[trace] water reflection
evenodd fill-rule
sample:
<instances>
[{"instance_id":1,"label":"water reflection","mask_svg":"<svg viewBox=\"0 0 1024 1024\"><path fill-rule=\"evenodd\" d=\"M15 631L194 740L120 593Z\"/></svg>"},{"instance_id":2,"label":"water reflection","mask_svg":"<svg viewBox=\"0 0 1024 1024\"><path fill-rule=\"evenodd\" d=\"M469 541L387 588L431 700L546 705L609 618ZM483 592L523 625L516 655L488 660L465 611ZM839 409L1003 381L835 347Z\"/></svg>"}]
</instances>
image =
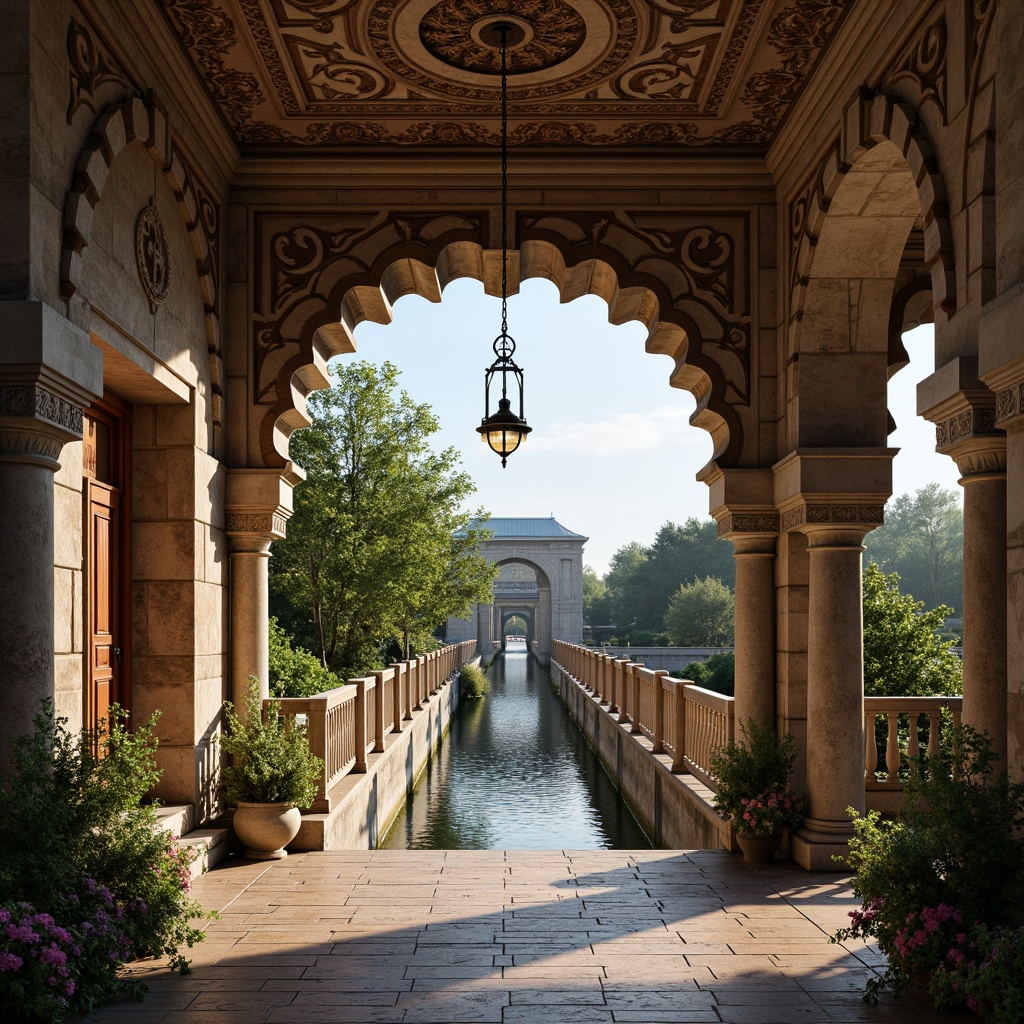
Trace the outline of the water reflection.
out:
<instances>
[{"instance_id":1,"label":"water reflection","mask_svg":"<svg viewBox=\"0 0 1024 1024\"><path fill-rule=\"evenodd\" d=\"M413 794L380 845L388 849L643 849L651 845L562 704L546 670L512 644L508 653L497 659L488 671L492 693L483 699L463 702L452 720L449 733L431 759Z\"/></svg>"}]
</instances>

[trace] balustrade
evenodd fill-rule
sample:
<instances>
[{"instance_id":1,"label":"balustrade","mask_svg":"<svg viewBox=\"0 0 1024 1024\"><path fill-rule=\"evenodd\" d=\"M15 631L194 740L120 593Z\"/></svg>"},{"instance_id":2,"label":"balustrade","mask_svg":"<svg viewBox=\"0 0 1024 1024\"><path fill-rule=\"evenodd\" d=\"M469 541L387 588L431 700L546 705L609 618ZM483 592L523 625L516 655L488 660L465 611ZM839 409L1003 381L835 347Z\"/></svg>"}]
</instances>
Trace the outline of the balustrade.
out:
<instances>
[{"instance_id":1,"label":"balustrade","mask_svg":"<svg viewBox=\"0 0 1024 1024\"><path fill-rule=\"evenodd\" d=\"M367 771L367 752L383 752L387 733L402 733L405 722L427 703L430 695L438 690L475 656L477 641L469 640L393 665L367 676L353 679L343 686L306 698L274 698L285 718L304 719L311 752L325 761L316 796L307 813L329 813L331 809L330 790L347 774Z\"/></svg>"},{"instance_id":2,"label":"balustrade","mask_svg":"<svg viewBox=\"0 0 1024 1024\"><path fill-rule=\"evenodd\" d=\"M671 754L673 773L689 772L714 790L715 780L710 769L711 752L733 740L735 731L735 699L646 668L642 665L588 648L557 640L552 642L555 664L591 693L609 714L617 715L619 726L628 726L632 734L644 734L651 742L653 752ZM867 791L900 791L907 772L913 768L922 752L933 758L939 754L944 717L954 725L960 724L963 698L954 696L928 697L865 697L866 729L865 770ZM880 757L875 728L876 719L883 715L887 722L885 753Z\"/></svg>"},{"instance_id":3,"label":"balustrade","mask_svg":"<svg viewBox=\"0 0 1024 1024\"><path fill-rule=\"evenodd\" d=\"M865 697L865 764L867 790L901 790L906 773L914 769L922 752L930 758L938 757L941 747L941 726L944 711L948 712L952 725L960 725L964 698L949 696L919 697L883 697ZM884 761L880 761L876 732L876 719L883 715L887 721ZM926 729L921 728L926 717L927 723ZM927 735L922 744L922 731Z\"/></svg>"}]
</instances>

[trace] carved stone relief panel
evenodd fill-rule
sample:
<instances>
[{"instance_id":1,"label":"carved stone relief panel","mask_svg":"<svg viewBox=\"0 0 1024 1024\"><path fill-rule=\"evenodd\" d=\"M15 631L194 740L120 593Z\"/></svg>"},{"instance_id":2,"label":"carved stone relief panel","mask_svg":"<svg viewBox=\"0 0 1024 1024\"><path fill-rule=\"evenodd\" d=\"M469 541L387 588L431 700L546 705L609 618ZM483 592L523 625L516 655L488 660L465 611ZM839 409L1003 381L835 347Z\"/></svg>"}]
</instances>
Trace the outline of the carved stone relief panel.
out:
<instances>
[{"instance_id":1,"label":"carved stone relief panel","mask_svg":"<svg viewBox=\"0 0 1024 1024\"><path fill-rule=\"evenodd\" d=\"M604 260L617 270L619 287L641 282L659 294L661 319L678 322L687 332L689 343L688 360L703 354L720 367L724 400L735 405L750 406L751 287L750 216L746 211L708 211L690 213L612 210L592 213L522 212L517 215L517 238L549 240L558 246L569 263L595 258Z\"/></svg>"},{"instance_id":2,"label":"carved stone relief panel","mask_svg":"<svg viewBox=\"0 0 1024 1024\"><path fill-rule=\"evenodd\" d=\"M766 0L520 0L507 13L485 0L159 0L169 22L202 81L241 144L497 143L498 54L487 28L502 19L517 26L509 52L510 138L513 144L548 142L612 145L634 142L765 146L836 31L851 0L801 0L783 4Z\"/></svg>"}]
</instances>

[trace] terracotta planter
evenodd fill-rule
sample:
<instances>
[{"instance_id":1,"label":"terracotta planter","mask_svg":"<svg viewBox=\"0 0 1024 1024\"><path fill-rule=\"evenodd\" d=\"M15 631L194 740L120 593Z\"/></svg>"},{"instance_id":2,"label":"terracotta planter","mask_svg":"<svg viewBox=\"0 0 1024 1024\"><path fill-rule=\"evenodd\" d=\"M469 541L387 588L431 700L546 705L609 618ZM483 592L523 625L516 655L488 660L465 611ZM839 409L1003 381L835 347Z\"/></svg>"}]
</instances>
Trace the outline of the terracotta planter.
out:
<instances>
[{"instance_id":1,"label":"terracotta planter","mask_svg":"<svg viewBox=\"0 0 1024 1024\"><path fill-rule=\"evenodd\" d=\"M252 859L280 859L288 855L284 848L298 833L301 823L301 812L293 805L280 803L272 804L239 802L233 820L233 827L238 838L247 846L246 857Z\"/></svg>"},{"instance_id":2,"label":"terracotta planter","mask_svg":"<svg viewBox=\"0 0 1024 1024\"><path fill-rule=\"evenodd\" d=\"M736 838L744 856L745 863L753 865L764 865L772 863L781 842L781 834L777 833L768 837L758 837L742 832L738 832Z\"/></svg>"}]
</instances>

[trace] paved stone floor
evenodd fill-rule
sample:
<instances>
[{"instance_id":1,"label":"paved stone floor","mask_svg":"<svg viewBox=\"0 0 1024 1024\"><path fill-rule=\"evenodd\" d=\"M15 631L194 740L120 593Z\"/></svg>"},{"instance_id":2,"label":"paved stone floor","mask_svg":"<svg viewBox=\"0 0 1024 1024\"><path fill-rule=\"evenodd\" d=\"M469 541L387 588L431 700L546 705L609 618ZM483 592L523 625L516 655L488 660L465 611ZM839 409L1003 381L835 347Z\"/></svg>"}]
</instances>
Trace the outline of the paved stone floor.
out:
<instances>
[{"instance_id":1,"label":"paved stone floor","mask_svg":"<svg viewBox=\"0 0 1024 1024\"><path fill-rule=\"evenodd\" d=\"M886 1024L962 1019L935 1014L924 1002L886 999L876 1008L864 1006L859 995L879 956L859 943L846 948L829 944L827 936L844 922L855 902L841 877L809 874L789 865L753 870L724 852L645 851L453 852L360 851L299 854L271 864L232 860L197 881L197 896L222 913L193 955L194 974L182 978L151 962L134 968L151 986L146 1001L107 1008L89 1017L90 1022L165 1021L170 1024L278 1022L572 1024L724 1022L730 1024L877 1022Z\"/></svg>"}]
</instances>

